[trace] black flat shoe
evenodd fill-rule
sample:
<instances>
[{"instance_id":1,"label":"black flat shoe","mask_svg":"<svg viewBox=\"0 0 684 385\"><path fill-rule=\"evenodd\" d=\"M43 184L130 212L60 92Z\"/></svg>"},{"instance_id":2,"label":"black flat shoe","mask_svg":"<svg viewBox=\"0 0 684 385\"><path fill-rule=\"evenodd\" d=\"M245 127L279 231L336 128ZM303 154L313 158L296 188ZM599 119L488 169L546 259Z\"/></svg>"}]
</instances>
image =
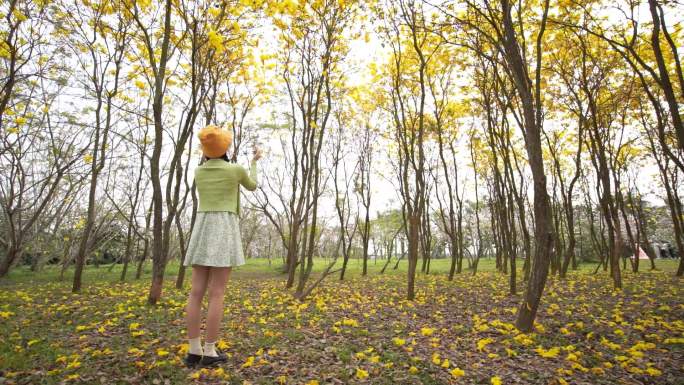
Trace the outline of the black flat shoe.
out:
<instances>
[{"instance_id":1,"label":"black flat shoe","mask_svg":"<svg viewBox=\"0 0 684 385\"><path fill-rule=\"evenodd\" d=\"M200 363L203 356L201 355L194 354L188 353L184 359L185 360L183 360L187 367L192 368L196 366Z\"/></svg>"},{"instance_id":2,"label":"black flat shoe","mask_svg":"<svg viewBox=\"0 0 684 385\"><path fill-rule=\"evenodd\" d=\"M215 357L213 356L207 356L205 355L201 357L200 364L202 367L213 366L220 363L225 362L226 362L228 358L227 355L217 348L215 348L215 352L219 355Z\"/></svg>"}]
</instances>

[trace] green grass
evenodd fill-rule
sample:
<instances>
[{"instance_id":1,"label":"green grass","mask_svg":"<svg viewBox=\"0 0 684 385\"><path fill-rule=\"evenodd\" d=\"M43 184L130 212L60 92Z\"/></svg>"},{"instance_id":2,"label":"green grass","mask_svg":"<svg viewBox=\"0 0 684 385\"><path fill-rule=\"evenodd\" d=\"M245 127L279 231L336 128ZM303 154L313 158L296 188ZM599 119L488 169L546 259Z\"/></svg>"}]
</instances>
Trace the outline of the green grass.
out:
<instances>
[{"instance_id":1,"label":"green grass","mask_svg":"<svg viewBox=\"0 0 684 385\"><path fill-rule=\"evenodd\" d=\"M232 279L244 279L285 278L281 259L272 259L270 265L268 260L264 258L253 258L247 260L246 264L234 269ZM0 280L0 286L21 282L26 283L59 282L60 267L48 265L43 267L39 273L33 272L26 266L18 266L12 269L8 275ZM83 282L119 282L121 271L123 265L117 264L110 270L110 265L101 265L97 267L90 265L86 266L83 273ZM430 275L447 275L450 268L451 259L435 259L430 262ZM362 259L349 259L345 276L349 278L362 276ZM656 269L668 272L676 272L679 260L656 260ZM384 273L388 275L406 274L408 265L405 259L401 261L398 268L394 270L395 261L393 260ZM168 263L165 273L166 279L175 279L179 270L179 261L175 260ZM484 272L495 271L495 260L491 258L484 258L479 262L478 271ZM378 275L385 264L384 260L370 261L368 263L368 275ZM320 258L315 258L313 272L318 274L325 269L330 262L330 259ZM592 273L596 267L597 263L581 263L578 267L579 273ZM147 279L151 276L152 268L151 261L144 263L142 278ZM74 271L71 266L65 273L62 282L72 283ZM136 265L129 265L126 281L134 281ZM640 261L640 271L648 271L650 266L648 261ZM463 275L472 273L467 268L467 263L464 259L463 266ZM518 259L517 264L517 270L522 272L523 260ZM334 269L342 267L342 260L338 259ZM627 269L623 274L631 274L631 268L628 262ZM423 264L419 260L418 272ZM186 270L186 283L190 272Z\"/></svg>"}]
</instances>

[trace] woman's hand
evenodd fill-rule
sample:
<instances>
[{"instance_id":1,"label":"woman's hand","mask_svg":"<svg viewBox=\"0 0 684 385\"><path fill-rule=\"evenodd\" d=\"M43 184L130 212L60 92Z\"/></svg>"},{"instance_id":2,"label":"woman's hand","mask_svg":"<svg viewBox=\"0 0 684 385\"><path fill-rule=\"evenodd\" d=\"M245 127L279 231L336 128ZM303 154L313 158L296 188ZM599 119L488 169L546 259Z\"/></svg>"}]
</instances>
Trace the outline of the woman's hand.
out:
<instances>
[{"instance_id":1,"label":"woman's hand","mask_svg":"<svg viewBox=\"0 0 684 385\"><path fill-rule=\"evenodd\" d=\"M254 149L253 156L253 160L259 160L262 156L262 152L260 148L256 147Z\"/></svg>"}]
</instances>

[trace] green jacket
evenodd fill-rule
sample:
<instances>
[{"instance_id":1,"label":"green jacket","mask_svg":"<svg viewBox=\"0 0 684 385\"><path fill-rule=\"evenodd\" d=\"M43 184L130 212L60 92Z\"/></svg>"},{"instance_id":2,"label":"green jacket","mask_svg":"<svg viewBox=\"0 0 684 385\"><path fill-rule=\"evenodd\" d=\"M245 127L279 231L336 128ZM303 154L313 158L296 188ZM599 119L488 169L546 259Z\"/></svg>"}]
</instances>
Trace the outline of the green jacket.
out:
<instances>
[{"instance_id":1,"label":"green jacket","mask_svg":"<svg viewBox=\"0 0 684 385\"><path fill-rule=\"evenodd\" d=\"M227 211L235 213L239 215L240 211L240 195L239 186L241 185L250 191L254 191L257 186L256 160L251 160L249 176L244 167L234 163L230 163L220 159L210 159L196 168L194 178L199 197L199 201L198 212L217 211Z\"/></svg>"}]
</instances>

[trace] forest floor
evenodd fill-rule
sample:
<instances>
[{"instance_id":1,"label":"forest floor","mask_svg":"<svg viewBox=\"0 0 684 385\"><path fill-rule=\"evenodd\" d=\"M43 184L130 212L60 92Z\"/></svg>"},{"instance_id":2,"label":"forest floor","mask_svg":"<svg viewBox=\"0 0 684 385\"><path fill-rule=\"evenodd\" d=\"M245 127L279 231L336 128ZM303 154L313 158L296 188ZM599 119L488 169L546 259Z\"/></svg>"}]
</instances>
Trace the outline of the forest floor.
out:
<instances>
[{"instance_id":1,"label":"forest floor","mask_svg":"<svg viewBox=\"0 0 684 385\"><path fill-rule=\"evenodd\" d=\"M416 301L405 301L405 267L379 275L380 264L370 266L368 277L360 276L358 263L353 262L345 282L331 276L303 304L292 299L275 264L252 260L235 271L226 293L224 318L219 346L229 353L229 361L218 368L186 369L181 361L186 351L184 308L189 288L189 279L182 290L174 289L176 264L169 266L162 299L157 306L146 305L149 282L149 267L141 280L118 283L119 266L108 272L108 266L87 267L82 293L72 294L69 274L60 282L57 270L47 267L35 275L19 267L0 283L0 384L53 384L62 383L109 384L340 384L344 383L415 384L684 384L684 324L683 281L673 276L675 261L658 261L659 271L647 271L647 263L638 274L623 272L624 289L615 291L607 273L592 274L592 266L584 266L564 280L550 277L533 334L519 333L513 326L520 297L508 295L508 278L493 270L491 261L485 261L476 276L464 272L448 282L445 273L448 261L435 261L431 275L418 274Z\"/></svg>"}]
</instances>

